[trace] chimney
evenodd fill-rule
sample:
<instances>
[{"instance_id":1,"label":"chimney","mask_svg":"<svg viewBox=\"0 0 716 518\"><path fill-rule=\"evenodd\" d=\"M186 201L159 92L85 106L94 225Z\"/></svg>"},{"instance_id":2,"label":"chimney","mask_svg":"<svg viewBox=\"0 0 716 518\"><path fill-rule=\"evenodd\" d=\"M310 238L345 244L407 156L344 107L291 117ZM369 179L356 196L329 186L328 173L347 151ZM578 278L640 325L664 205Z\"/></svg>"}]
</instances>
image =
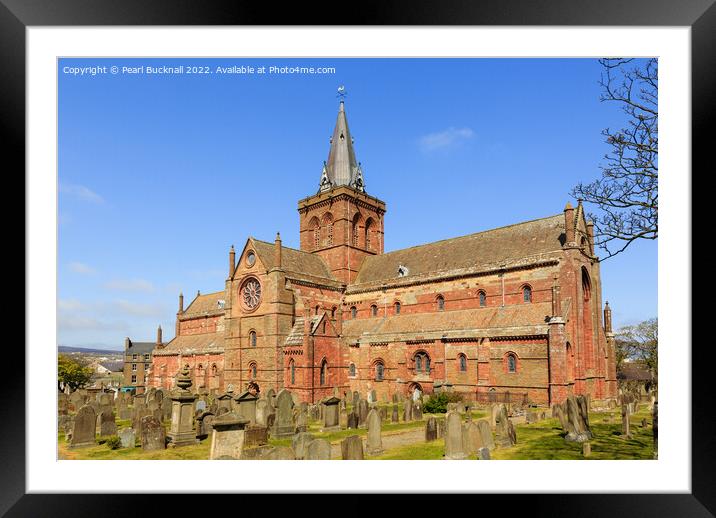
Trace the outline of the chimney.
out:
<instances>
[{"instance_id":1,"label":"chimney","mask_svg":"<svg viewBox=\"0 0 716 518\"><path fill-rule=\"evenodd\" d=\"M275 240L274 261L276 268L281 268L282 258L282 244L280 236L280 233L277 232Z\"/></svg>"},{"instance_id":2,"label":"chimney","mask_svg":"<svg viewBox=\"0 0 716 518\"><path fill-rule=\"evenodd\" d=\"M612 316L611 309L609 305L608 300L605 305L604 312L604 321L605 333L612 333Z\"/></svg>"},{"instance_id":3,"label":"chimney","mask_svg":"<svg viewBox=\"0 0 716 518\"><path fill-rule=\"evenodd\" d=\"M162 330L161 325L159 325L157 331L157 346L161 346L163 342L162 341Z\"/></svg>"},{"instance_id":4,"label":"chimney","mask_svg":"<svg viewBox=\"0 0 716 518\"><path fill-rule=\"evenodd\" d=\"M235 250L233 245L231 245L231 248L229 254L229 278L233 278L233 277L235 270Z\"/></svg>"},{"instance_id":5,"label":"chimney","mask_svg":"<svg viewBox=\"0 0 716 518\"><path fill-rule=\"evenodd\" d=\"M558 282L558 276L556 273L554 276L554 281L552 289L552 317L562 317L561 302L561 288Z\"/></svg>"},{"instance_id":6,"label":"chimney","mask_svg":"<svg viewBox=\"0 0 716 518\"><path fill-rule=\"evenodd\" d=\"M126 352L130 347L131 345L131 342L129 338L127 337L125 337L124 346Z\"/></svg>"},{"instance_id":7,"label":"chimney","mask_svg":"<svg viewBox=\"0 0 716 518\"><path fill-rule=\"evenodd\" d=\"M183 297L183 293L180 292L179 297L179 306L178 313L183 313L184 310L183 305L184 304Z\"/></svg>"},{"instance_id":8,"label":"chimney","mask_svg":"<svg viewBox=\"0 0 716 518\"><path fill-rule=\"evenodd\" d=\"M575 230L574 213L574 209L568 201L564 210L565 222L566 244L571 244L575 242Z\"/></svg>"}]
</instances>

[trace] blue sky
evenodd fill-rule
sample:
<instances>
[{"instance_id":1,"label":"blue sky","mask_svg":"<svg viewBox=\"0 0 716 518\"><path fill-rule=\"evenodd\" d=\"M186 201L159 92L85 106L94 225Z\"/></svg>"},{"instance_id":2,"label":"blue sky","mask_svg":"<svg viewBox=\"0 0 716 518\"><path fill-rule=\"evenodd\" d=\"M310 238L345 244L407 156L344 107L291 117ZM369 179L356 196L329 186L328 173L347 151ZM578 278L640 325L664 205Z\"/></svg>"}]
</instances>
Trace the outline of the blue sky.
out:
<instances>
[{"instance_id":1,"label":"blue sky","mask_svg":"<svg viewBox=\"0 0 716 518\"><path fill-rule=\"evenodd\" d=\"M385 247L388 251L560 213L574 184L599 177L603 154L609 150L600 133L604 127L620 127L625 120L617 105L599 102L601 65L592 59L61 59L58 66L59 140L58 344L121 349L125 335L137 341L154 340L157 325L162 324L165 339L172 338L179 290L184 292L186 306L199 289L203 294L224 288L230 245L241 249L248 235L271 241L280 230L284 245L298 248L298 200L316 192L338 107L337 86L347 86L346 110L358 160L362 162L367 192L387 202ZM657 242L640 242L602 264L603 298L611 303L615 327L657 316ZM79 74L64 73L66 67L167 65L203 66L294 66L335 67L335 73L321 74Z\"/></svg>"}]
</instances>

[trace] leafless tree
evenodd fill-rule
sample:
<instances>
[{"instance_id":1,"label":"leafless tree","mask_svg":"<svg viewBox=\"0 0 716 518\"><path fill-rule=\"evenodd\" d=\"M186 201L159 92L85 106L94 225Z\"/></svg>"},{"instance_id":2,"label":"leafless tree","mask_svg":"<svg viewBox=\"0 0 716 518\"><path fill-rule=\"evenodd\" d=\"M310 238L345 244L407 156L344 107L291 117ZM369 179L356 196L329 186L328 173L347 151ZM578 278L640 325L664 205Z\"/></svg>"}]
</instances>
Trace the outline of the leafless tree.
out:
<instances>
[{"instance_id":1,"label":"leafless tree","mask_svg":"<svg viewBox=\"0 0 716 518\"><path fill-rule=\"evenodd\" d=\"M658 376L658 320L654 318L642 322L636 325L622 327L615 334L616 356L617 364L619 368L624 360L634 361L638 361L644 364L651 372L655 380Z\"/></svg>"},{"instance_id":2,"label":"leafless tree","mask_svg":"<svg viewBox=\"0 0 716 518\"><path fill-rule=\"evenodd\" d=\"M619 130L605 129L601 132L612 149L604 157L601 178L589 184L580 183L571 192L572 196L598 208L598 214L588 214L594 222L594 243L606 252L605 258L611 257L625 250L630 244L639 239L657 240L658 234L658 60L654 58L645 61L621 58L600 59L603 70L600 81L603 91L600 100L619 103L626 117L625 127Z\"/></svg>"}]
</instances>

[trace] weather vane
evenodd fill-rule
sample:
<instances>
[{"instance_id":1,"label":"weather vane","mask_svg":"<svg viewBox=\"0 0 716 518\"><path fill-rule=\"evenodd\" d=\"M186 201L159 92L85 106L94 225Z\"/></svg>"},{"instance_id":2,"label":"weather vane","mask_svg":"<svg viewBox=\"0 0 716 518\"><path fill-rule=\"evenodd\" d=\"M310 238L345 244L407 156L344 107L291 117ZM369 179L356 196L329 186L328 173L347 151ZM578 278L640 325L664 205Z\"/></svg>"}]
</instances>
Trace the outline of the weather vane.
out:
<instances>
[{"instance_id":1,"label":"weather vane","mask_svg":"<svg viewBox=\"0 0 716 518\"><path fill-rule=\"evenodd\" d=\"M345 97L347 93L344 85L340 85L337 90L337 97L341 97L340 98L342 101Z\"/></svg>"}]
</instances>

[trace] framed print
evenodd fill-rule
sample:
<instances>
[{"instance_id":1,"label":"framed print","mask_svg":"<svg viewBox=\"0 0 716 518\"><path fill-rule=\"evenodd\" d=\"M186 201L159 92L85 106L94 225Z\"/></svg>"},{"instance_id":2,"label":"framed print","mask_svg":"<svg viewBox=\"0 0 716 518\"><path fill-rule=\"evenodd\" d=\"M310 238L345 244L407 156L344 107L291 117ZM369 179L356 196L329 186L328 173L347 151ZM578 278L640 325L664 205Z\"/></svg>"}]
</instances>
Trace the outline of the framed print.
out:
<instances>
[{"instance_id":1,"label":"framed print","mask_svg":"<svg viewBox=\"0 0 716 518\"><path fill-rule=\"evenodd\" d=\"M240 5L226 11L211 3L199 7L82 5L3 1L1 34L6 86L1 107L11 149L26 172L26 369L10 369L7 433L21 439L5 445L4 513L74 515L80 506L131 499L130 493L535 493L516 500L543 514L596 513L709 516L713 511L713 423L709 420L708 349L691 347L691 169L705 151L704 130L712 119L714 9L710 2L687 2L683 7L606 3L595 13L587 3L555 2L546 8L519 2L475 6L365 5L359 20L337 17L348 5L310 20L290 9L271 14ZM652 197L653 233L608 261L596 258L610 221L591 214L590 186L611 163L626 169L622 136L603 129L623 126L620 109L598 100L605 91L632 100L632 92L608 90L621 64L644 70L636 119L640 149L662 146L661 229ZM658 449L653 442L655 392L648 383L640 403L628 399L616 370L618 342L656 321L662 341L658 391ZM58 378L58 361L76 345L101 350L93 366L107 378L73 402L70 381ZM476 422L491 421L498 444L492 451ZM146 456L152 419L160 453ZM322 457L394 461L311 463ZM481 456L506 462L444 462ZM648 165L656 191L657 151ZM642 350L636 364L655 370ZM87 420L88 448L82 442L82 420ZM305 445L304 462L290 462ZM253 437L263 429L273 442Z\"/></svg>"}]
</instances>

